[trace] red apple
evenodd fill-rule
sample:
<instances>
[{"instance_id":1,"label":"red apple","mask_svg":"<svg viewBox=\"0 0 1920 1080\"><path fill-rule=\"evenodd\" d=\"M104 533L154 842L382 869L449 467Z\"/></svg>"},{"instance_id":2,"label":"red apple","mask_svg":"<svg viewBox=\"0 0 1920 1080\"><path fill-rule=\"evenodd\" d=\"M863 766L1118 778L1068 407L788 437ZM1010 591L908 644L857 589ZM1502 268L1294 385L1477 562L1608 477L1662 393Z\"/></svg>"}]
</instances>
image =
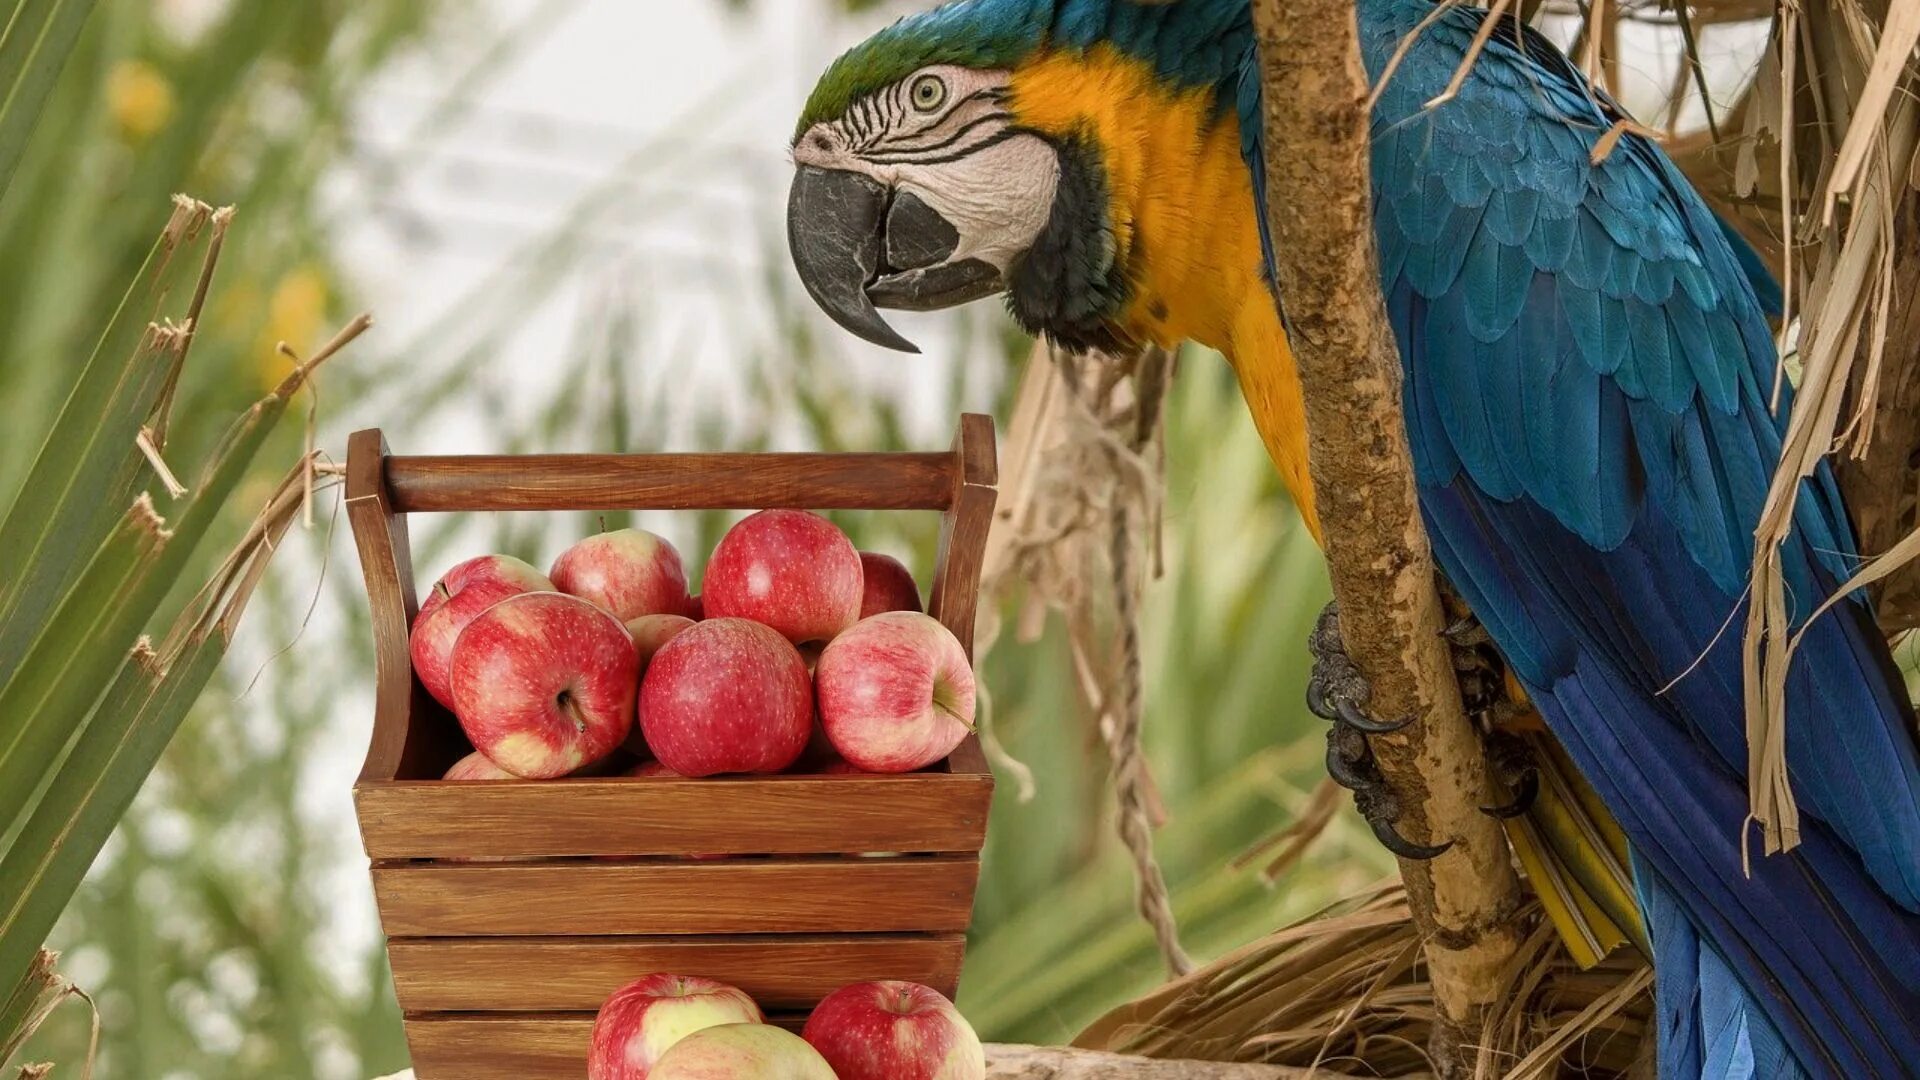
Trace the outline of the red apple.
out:
<instances>
[{"instance_id":1,"label":"red apple","mask_svg":"<svg viewBox=\"0 0 1920 1080\"><path fill-rule=\"evenodd\" d=\"M649 1075L650 1080L838 1080L833 1070L817 1050L792 1032L766 1024L731 1024L705 1028L683 1038L666 1052Z\"/></svg>"},{"instance_id":2,"label":"red apple","mask_svg":"<svg viewBox=\"0 0 1920 1080\"><path fill-rule=\"evenodd\" d=\"M603 758L620 745L633 723L638 672L637 652L623 625L604 610L584 600L556 592L538 592L512 597L495 605L467 625L454 649L451 668L455 713L474 746L502 768L522 777L540 779L562 776Z\"/></svg>"},{"instance_id":3,"label":"red apple","mask_svg":"<svg viewBox=\"0 0 1920 1080\"><path fill-rule=\"evenodd\" d=\"M615 991L601 1006L592 1031L588 1063L588 1080L647 1080L662 1056L673 1045L693 1032L723 1024L760 1024L765 1018L756 1003L742 991L714 980L652 973Z\"/></svg>"},{"instance_id":4,"label":"red apple","mask_svg":"<svg viewBox=\"0 0 1920 1080\"><path fill-rule=\"evenodd\" d=\"M888 612L863 620L828 644L815 670L821 722L830 741L843 758L865 771L888 773L914 771L950 755L971 730L975 708L975 680L963 647L945 626L929 616L912 612Z\"/></svg>"},{"instance_id":5,"label":"red apple","mask_svg":"<svg viewBox=\"0 0 1920 1080\"><path fill-rule=\"evenodd\" d=\"M931 988L910 982L888 981L857 984L840 989L819 1003L804 1026L803 1036L827 1061L839 1080L983 1080L987 1073L983 1047L973 1028L948 999Z\"/></svg>"},{"instance_id":6,"label":"red apple","mask_svg":"<svg viewBox=\"0 0 1920 1080\"><path fill-rule=\"evenodd\" d=\"M554 585L561 591L595 602L624 621L655 613L685 615L689 605L687 582L680 555L669 541L645 530L627 529L601 533L581 541L558 556L549 573Z\"/></svg>"},{"instance_id":7,"label":"red apple","mask_svg":"<svg viewBox=\"0 0 1920 1080\"><path fill-rule=\"evenodd\" d=\"M627 621L626 626L635 643L639 658L642 679L653 656L666 641L694 624L694 620L680 615L661 613L641 616ZM643 728L636 722L625 741L626 748L639 756L647 756L652 752L645 742Z\"/></svg>"},{"instance_id":8,"label":"red apple","mask_svg":"<svg viewBox=\"0 0 1920 1080\"><path fill-rule=\"evenodd\" d=\"M707 618L747 618L770 626L795 643L829 640L859 619L864 577L858 552L842 532L823 517L804 511L778 509L758 512L733 525L717 546L705 572L703 602Z\"/></svg>"},{"instance_id":9,"label":"red apple","mask_svg":"<svg viewBox=\"0 0 1920 1080\"><path fill-rule=\"evenodd\" d=\"M863 571L863 597L860 613L862 619L888 611L923 611L922 604L916 583L907 567L898 560L888 555L871 552L860 552Z\"/></svg>"},{"instance_id":10,"label":"red apple","mask_svg":"<svg viewBox=\"0 0 1920 1080\"><path fill-rule=\"evenodd\" d=\"M722 618L700 622L676 635L652 658L641 688L639 711L647 744L661 763L682 776L701 777L722 773L775 773L790 767L806 747L813 720L812 684L796 647L772 629L744 619Z\"/></svg>"},{"instance_id":11,"label":"red apple","mask_svg":"<svg viewBox=\"0 0 1920 1080\"><path fill-rule=\"evenodd\" d=\"M700 621L705 618L703 597L699 594L690 596L687 616L695 621Z\"/></svg>"},{"instance_id":12,"label":"red apple","mask_svg":"<svg viewBox=\"0 0 1920 1080\"><path fill-rule=\"evenodd\" d=\"M463 758L448 770L443 779L449 781L514 780L522 778L501 768L477 750Z\"/></svg>"},{"instance_id":13,"label":"red apple","mask_svg":"<svg viewBox=\"0 0 1920 1080\"><path fill-rule=\"evenodd\" d=\"M447 668L458 635L473 619L495 603L510 596L537 591L553 591L554 585L532 565L511 556L491 555L470 559L449 570L424 598L413 625L409 643L412 662L422 684L437 701L451 709L453 701Z\"/></svg>"},{"instance_id":14,"label":"red apple","mask_svg":"<svg viewBox=\"0 0 1920 1080\"><path fill-rule=\"evenodd\" d=\"M682 631L694 625L696 621L683 615L664 613L654 613L627 620L625 625L634 642L643 669L664 644Z\"/></svg>"}]
</instances>

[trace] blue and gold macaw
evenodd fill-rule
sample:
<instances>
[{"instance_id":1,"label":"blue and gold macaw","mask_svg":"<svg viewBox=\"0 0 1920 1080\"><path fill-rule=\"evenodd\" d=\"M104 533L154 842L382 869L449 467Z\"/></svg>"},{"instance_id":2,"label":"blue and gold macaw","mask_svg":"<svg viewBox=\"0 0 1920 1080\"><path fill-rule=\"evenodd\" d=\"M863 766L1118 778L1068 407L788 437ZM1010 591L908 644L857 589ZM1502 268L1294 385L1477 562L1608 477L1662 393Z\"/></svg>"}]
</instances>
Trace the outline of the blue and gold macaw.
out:
<instances>
[{"instance_id":1,"label":"blue and gold macaw","mask_svg":"<svg viewBox=\"0 0 1920 1080\"><path fill-rule=\"evenodd\" d=\"M1765 315L1777 292L1750 248L1726 230L1655 143L1629 133L1595 165L1594 146L1622 115L1544 38L1509 22L1493 34L1457 96L1429 109L1459 67L1486 12L1413 0L1357 0L1364 59L1376 80L1404 39L1415 39L1379 96L1372 120L1374 211L1383 291L1405 366L1404 405L1425 521L1447 581L1470 606L1561 747L1624 834L1639 923L1657 969L1660 1067L1663 1077L1908 1077L1920 1075L1920 775L1914 720L1864 599L1849 598L1808 630L1789 682L1787 763L1806 816L1801 846L1742 868L1748 804L1739 631L1754 529L1780 448L1783 420L1768 408L1776 356ZM823 76L796 130L789 233L796 264L813 298L845 328L881 344L910 349L877 309L932 309L1003 293L1016 321L1069 347L1109 349L1197 340L1229 358L1268 450L1317 536L1299 386L1275 296L1260 177L1260 80L1246 0L963 0L902 21L848 52ZM1805 484L1785 558L1793 608L1803 619L1848 576L1854 541L1833 477L1823 469ZM1536 839L1565 848L1581 832L1544 816ZM1580 818L1576 791L1560 793L1559 812ZM1604 915L1604 882L1580 901Z\"/></svg>"}]
</instances>

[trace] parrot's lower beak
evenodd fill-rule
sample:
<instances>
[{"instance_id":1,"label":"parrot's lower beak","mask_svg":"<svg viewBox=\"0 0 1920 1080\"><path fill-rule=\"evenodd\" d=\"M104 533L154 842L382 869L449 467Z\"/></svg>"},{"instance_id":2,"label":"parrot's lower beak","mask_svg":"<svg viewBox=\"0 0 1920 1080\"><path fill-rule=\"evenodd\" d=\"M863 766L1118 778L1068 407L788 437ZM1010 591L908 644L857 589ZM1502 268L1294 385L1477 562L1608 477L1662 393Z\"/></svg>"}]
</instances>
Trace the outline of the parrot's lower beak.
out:
<instances>
[{"instance_id":1,"label":"parrot's lower beak","mask_svg":"<svg viewBox=\"0 0 1920 1080\"><path fill-rule=\"evenodd\" d=\"M894 192L869 177L854 172L801 165L790 193L788 224L790 248L799 275L812 298L840 326L873 343L908 352L920 351L883 320L877 308L935 311L1002 292L1004 284L1000 270L979 258L950 261L961 240L955 227L914 194Z\"/></svg>"}]
</instances>

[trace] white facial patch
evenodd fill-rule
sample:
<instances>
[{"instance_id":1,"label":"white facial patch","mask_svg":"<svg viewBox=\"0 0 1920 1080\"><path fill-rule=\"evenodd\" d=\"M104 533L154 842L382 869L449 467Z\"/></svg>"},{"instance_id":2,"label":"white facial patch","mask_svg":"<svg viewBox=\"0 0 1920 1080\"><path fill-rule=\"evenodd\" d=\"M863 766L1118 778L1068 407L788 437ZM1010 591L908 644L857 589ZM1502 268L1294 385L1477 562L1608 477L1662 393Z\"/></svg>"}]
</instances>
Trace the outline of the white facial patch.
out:
<instances>
[{"instance_id":1,"label":"white facial patch","mask_svg":"<svg viewBox=\"0 0 1920 1080\"><path fill-rule=\"evenodd\" d=\"M802 135L793 150L795 164L859 173L895 190L916 195L957 229L961 240L949 260L979 259L1004 271L1033 244L1050 217L1060 174L1058 155L1048 142L1034 133L1016 130L1005 103L1012 73L935 64L853 104L841 118L816 124Z\"/></svg>"}]
</instances>

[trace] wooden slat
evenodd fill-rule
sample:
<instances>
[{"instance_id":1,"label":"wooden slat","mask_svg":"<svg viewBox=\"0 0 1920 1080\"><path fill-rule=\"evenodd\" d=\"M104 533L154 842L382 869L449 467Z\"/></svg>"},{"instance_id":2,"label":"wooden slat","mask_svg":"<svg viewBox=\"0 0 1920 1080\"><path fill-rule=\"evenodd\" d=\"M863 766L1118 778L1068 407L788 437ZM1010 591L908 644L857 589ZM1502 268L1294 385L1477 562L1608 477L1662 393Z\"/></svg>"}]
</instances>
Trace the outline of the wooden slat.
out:
<instances>
[{"instance_id":1,"label":"wooden slat","mask_svg":"<svg viewBox=\"0 0 1920 1080\"><path fill-rule=\"evenodd\" d=\"M402 513L461 511L663 509L947 509L954 496L953 458L945 453L826 453L609 455L441 456L389 457L385 479L395 507Z\"/></svg>"},{"instance_id":2,"label":"wooden slat","mask_svg":"<svg viewBox=\"0 0 1920 1080\"><path fill-rule=\"evenodd\" d=\"M992 418L977 414L964 414L952 448L954 491L951 504L943 517L936 560L936 570L927 610L954 633L971 659L973 652L979 585L986 544L997 498L997 453Z\"/></svg>"},{"instance_id":3,"label":"wooden slat","mask_svg":"<svg viewBox=\"0 0 1920 1080\"><path fill-rule=\"evenodd\" d=\"M607 778L543 782L447 783L436 781L366 781L355 789L365 851L374 859L457 857L716 854L781 854L978 851L984 841L993 778L984 772L884 776L788 776L689 780L674 778Z\"/></svg>"},{"instance_id":4,"label":"wooden slat","mask_svg":"<svg viewBox=\"0 0 1920 1080\"><path fill-rule=\"evenodd\" d=\"M429 697L413 675L408 649L409 630L417 609L406 518L394 513L381 475L388 448L378 428L355 433L349 438L346 477L346 504L368 594L376 663L376 705L373 731L360 779L388 780L401 775L440 774L451 761L458 734L450 719Z\"/></svg>"},{"instance_id":5,"label":"wooden slat","mask_svg":"<svg viewBox=\"0 0 1920 1080\"><path fill-rule=\"evenodd\" d=\"M838 988L857 982L892 979L923 983L954 996L966 941L960 933L943 934L753 935L690 937L445 939L389 939L388 949L399 1006L406 1011L537 1012L596 1009L614 990L647 973L664 972L715 979L740 988L766 1008L807 1009Z\"/></svg>"},{"instance_id":6,"label":"wooden slat","mask_svg":"<svg viewBox=\"0 0 1920 1080\"><path fill-rule=\"evenodd\" d=\"M594 1016L592 1012L533 1015L409 1014L403 1020L417 1080L585 1080L586 1058ZM804 1015L772 1015L770 1021L797 1032L804 1025Z\"/></svg>"},{"instance_id":7,"label":"wooden slat","mask_svg":"<svg viewBox=\"0 0 1920 1080\"><path fill-rule=\"evenodd\" d=\"M749 859L702 862L599 863L583 861L530 864L452 865L428 863L374 863L373 882L385 932L393 937L784 933L957 932L967 929L979 863L973 856L905 856L888 858Z\"/></svg>"}]
</instances>

